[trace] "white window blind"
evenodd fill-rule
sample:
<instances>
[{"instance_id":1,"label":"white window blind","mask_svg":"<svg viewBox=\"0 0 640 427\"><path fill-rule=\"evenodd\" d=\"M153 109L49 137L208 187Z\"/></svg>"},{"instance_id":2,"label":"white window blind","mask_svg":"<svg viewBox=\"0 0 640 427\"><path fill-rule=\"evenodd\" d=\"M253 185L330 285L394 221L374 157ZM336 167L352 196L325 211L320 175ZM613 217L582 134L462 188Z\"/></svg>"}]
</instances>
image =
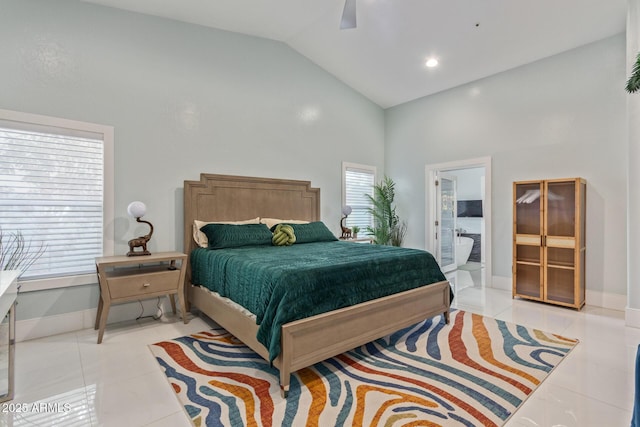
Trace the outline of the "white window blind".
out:
<instances>
[{"instance_id":1,"label":"white window blind","mask_svg":"<svg viewBox=\"0 0 640 427\"><path fill-rule=\"evenodd\" d=\"M366 234L366 228L373 225L372 215L368 210L373 207L371 202L367 195L373 196L373 188L375 181L375 168L362 165L352 166L347 164L343 166L344 191L345 195L345 205L352 207L352 212L348 217L346 221L347 227L352 227L357 225L361 229L360 234Z\"/></svg>"},{"instance_id":2,"label":"white window blind","mask_svg":"<svg viewBox=\"0 0 640 427\"><path fill-rule=\"evenodd\" d=\"M95 257L103 254L104 143L102 134L44 126L0 121L0 226L6 239L11 233L21 232L26 242L31 242L32 247L39 247L42 241L46 248L45 252L22 276L22 280L95 273Z\"/></svg>"}]
</instances>

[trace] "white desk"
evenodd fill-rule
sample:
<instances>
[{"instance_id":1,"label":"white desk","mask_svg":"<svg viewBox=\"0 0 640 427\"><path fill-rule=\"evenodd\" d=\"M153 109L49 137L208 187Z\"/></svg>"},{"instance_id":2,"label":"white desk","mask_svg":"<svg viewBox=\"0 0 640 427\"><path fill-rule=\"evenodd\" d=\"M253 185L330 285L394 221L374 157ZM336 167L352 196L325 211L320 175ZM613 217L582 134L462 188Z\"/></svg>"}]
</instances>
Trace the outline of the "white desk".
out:
<instances>
[{"instance_id":1,"label":"white desk","mask_svg":"<svg viewBox=\"0 0 640 427\"><path fill-rule=\"evenodd\" d=\"M2 333L3 342L0 342L0 347L3 351L0 355L0 359L3 363L0 367L0 402L8 401L13 399L14 391L14 368L15 346L15 303L18 292L17 280L20 273L19 271L0 271L0 322L8 316L8 331ZM9 339L5 342L5 335ZM5 349L7 355L5 360Z\"/></svg>"}]
</instances>

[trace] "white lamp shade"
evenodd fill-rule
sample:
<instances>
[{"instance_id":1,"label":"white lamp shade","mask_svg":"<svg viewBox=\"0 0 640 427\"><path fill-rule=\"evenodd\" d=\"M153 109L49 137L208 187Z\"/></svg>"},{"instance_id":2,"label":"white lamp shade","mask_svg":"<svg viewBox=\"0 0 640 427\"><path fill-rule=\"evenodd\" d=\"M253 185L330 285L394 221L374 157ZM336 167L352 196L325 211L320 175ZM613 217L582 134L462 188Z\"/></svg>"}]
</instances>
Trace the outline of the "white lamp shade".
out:
<instances>
[{"instance_id":1,"label":"white lamp shade","mask_svg":"<svg viewBox=\"0 0 640 427\"><path fill-rule=\"evenodd\" d=\"M342 209L342 214L346 216L350 215L352 212L352 207L348 205L344 205Z\"/></svg>"},{"instance_id":2,"label":"white lamp shade","mask_svg":"<svg viewBox=\"0 0 640 427\"><path fill-rule=\"evenodd\" d=\"M138 201L134 201L129 204L127 210L128 214L134 218L138 218L143 217L146 213L146 205L142 202Z\"/></svg>"}]
</instances>

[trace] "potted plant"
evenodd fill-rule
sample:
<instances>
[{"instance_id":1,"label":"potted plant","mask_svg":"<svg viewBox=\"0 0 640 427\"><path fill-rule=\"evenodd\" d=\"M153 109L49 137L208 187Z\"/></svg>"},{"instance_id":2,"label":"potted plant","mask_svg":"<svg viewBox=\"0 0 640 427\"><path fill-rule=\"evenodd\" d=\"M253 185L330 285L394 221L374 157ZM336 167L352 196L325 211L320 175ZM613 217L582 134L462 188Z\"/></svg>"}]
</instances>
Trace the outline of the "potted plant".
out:
<instances>
[{"instance_id":1,"label":"potted plant","mask_svg":"<svg viewBox=\"0 0 640 427\"><path fill-rule=\"evenodd\" d=\"M400 220L393 205L395 194L395 182L386 175L381 183L374 185L374 196L366 194L374 206L368 210L373 216L374 227L367 227L367 231L372 235L374 244L398 246L401 246L405 236L407 227L405 222Z\"/></svg>"},{"instance_id":2,"label":"potted plant","mask_svg":"<svg viewBox=\"0 0 640 427\"><path fill-rule=\"evenodd\" d=\"M352 232L352 236L354 239L357 238L358 232L360 231L360 227L356 225L351 227Z\"/></svg>"}]
</instances>

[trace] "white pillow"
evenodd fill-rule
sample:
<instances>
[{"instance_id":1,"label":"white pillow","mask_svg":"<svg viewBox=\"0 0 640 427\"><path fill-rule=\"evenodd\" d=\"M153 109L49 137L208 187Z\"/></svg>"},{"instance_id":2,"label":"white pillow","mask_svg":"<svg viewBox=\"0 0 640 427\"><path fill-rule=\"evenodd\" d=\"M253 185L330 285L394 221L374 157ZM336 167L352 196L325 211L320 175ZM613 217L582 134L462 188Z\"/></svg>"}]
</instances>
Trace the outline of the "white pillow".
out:
<instances>
[{"instance_id":1,"label":"white pillow","mask_svg":"<svg viewBox=\"0 0 640 427\"><path fill-rule=\"evenodd\" d=\"M208 248L208 238L200 229L206 225L214 223L219 224L233 224L237 225L250 224L260 224L260 216L252 219L240 221L217 221L209 222L194 220L193 229L193 238L196 243L199 246L203 248Z\"/></svg>"},{"instance_id":2,"label":"white pillow","mask_svg":"<svg viewBox=\"0 0 640 427\"><path fill-rule=\"evenodd\" d=\"M267 218L260 218L260 223L266 224L269 229L270 229L275 225L279 224L280 223L301 224L306 224L310 222L308 221L302 220L286 219L288 220L283 219Z\"/></svg>"}]
</instances>

